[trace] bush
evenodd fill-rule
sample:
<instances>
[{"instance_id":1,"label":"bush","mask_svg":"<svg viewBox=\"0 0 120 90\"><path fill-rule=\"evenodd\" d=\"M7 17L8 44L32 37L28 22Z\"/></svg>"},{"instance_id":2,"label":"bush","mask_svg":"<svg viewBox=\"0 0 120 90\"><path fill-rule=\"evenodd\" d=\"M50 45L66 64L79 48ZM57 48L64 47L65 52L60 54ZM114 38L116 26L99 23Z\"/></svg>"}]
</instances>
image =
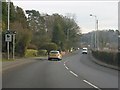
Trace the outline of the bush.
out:
<instances>
[{"instance_id":1,"label":"bush","mask_svg":"<svg viewBox=\"0 0 120 90\"><path fill-rule=\"evenodd\" d=\"M27 49L25 53L25 57L33 57L37 56L38 51L33 49Z\"/></svg>"},{"instance_id":2,"label":"bush","mask_svg":"<svg viewBox=\"0 0 120 90\"><path fill-rule=\"evenodd\" d=\"M47 50L39 50L38 53L39 56L46 56L47 54Z\"/></svg>"},{"instance_id":3,"label":"bush","mask_svg":"<svg viewBox=\"0 0 120 90\"><path fill-rule=\"evenodd\" d=\"M54 43L46 43L48 44L44 44L40 49L41 49L47 50L48 54L51 50L57 50L58 48L58 46Z\"/></svg>"},{"instance_id":4,"label":"bush","mask_svg":"<svg viewBox=\"0 0 120 90\"><path fill-rule=\"evenodd\" d=\"M32 49L36 50L37 48L37 46L33 44L29 44L27 48L28 49Z\"/></svg>"},{"instance_id":5,"label":"bush","mask_svg":"<svg viewBox=\"0 0 120 90\"><path fill-rule=\"evenodd\" d=\"M92 51L92 54L96 59L106 63L109 64L113 65L118 66L119 62L118 61L118 57L119 53L115 52L111 52L101 51Z\"/></svg>"}]
</instances>

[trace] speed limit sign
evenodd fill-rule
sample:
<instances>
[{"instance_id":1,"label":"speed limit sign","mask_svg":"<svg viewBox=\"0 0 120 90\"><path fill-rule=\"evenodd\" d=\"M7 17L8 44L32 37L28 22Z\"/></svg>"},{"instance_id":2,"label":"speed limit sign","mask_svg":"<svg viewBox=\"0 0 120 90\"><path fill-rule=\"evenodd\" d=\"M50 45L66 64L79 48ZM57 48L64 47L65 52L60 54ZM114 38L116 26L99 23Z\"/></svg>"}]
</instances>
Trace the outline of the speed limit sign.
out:
<instances>
[{"instance_id":1,"label":"speed limit sign","mask_svg":"<svg viewBox=\"0 0 120 90\"><path fill-rule=\"evenodd\" d=\"M6 34L5 37L5 41L7 42L11 42L12 41L12 37L11 34Z\"/></svg>"}]
</instances>

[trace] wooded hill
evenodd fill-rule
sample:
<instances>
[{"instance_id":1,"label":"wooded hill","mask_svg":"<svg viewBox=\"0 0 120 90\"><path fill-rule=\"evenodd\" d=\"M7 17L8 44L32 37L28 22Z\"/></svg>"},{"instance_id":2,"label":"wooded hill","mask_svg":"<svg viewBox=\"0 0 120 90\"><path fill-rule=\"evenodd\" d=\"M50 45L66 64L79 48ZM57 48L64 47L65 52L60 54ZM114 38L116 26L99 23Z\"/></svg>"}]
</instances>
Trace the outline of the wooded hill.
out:
<instances>
[{"instance_id":1,"label":"wooded hill","mask_svg":"<svg viewBox=\"0 0 120 90\"><path fill-rule=\"evenodd\" d=\"M118 40L118 36L120 33L118 30L114 30L111 29L107 30L99 30L97 35L99 44L99 48L104 49L102 48L107 48L115 50L119 49L118 48L118 42L119 44ZM94 31L92 32L91 32L84 34L81 36L81 41L80 39L81 44L86 45L91 45L91 37L93 34L92 40L93 38L92 44L94 44L95 40L95 33L96 33L98 32Z\"/></svg>"}]
</instances>

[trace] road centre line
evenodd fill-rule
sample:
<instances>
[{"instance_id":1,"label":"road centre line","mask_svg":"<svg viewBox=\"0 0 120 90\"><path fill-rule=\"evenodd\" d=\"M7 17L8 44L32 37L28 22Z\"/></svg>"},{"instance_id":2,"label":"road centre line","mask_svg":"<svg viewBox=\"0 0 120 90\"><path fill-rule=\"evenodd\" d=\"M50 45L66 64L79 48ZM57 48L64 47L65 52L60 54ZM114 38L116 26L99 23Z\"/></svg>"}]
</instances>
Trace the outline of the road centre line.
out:
<instances>
[{"instance_id":1,"label":"road centre line","mask_svg":"<svg viewBox=\"0 0 120 90\"><path fill-rule=\"evenodd\" d=\"M78 77L78 75L71 71L69 72L71 73L75 76Z\"/></svg>"},{"instance_id":2,"label":"road centre line","mask_svg":"<svg viewBox=\"0 0 120 90\"><path fill-rule=\"evenodd\" d=\"M64 64L68 62L68 60L64 62Z\"/></svg>"},{"instance_id":3,"label":"road centre line","mask_svg":"<svg viewBox=\"0 0 120 90\"><path fill-rule=\"evenodd\" d=\"M83 82L84 82L95 88L99 90L103 90L99 88L98 87L91 83L86 80L83 80ZM77 77L79 76L72 71L68 71L71 73L75 76ZM65 68L68 69L69 69L66 65L66 63L69 61L65 61L64 64Z\"/></svg>"},{"instance_id":4,"label":"road centre line","mask_svg":"<svg viewBox=\"0 0 120 90\"><path fill-rule=\"evenodd\" d=\"M66 69L70 69L69 68L65 66Z\"/></svg>"},{"instance_id":5,"label":"road centre line","mask_svg":"<svg viewBox=\"0 0 120 90\"><path fill-rule=\"evenodd\" d=\"M65 64L64 62L64 64L65 68L68 69L69 69Z\"/></svg>"},{"instance_id":6,"label":"road centre line","mask_svg":"<svg viewBox=\"0 0 120 90\"><path fill-rule=\"evenodd\" d=\"M71 73L75 76L77 77L79 76L72 71L68 71ZM70 69L66 66L66 62L67 62L69 61L65 61L64 64L65 68L68 69Z\"/></svg>"},{"instance_id":7,"label":"road centre line","mask_svg":"<svg viewBox=\"0 0 120 90\"><path fill-rule=\"evenodd\" d=\"M96 86L95 85L91 83L86 80L82 80L86 83L99 90L102 90Z\"/></svg>"}]
</instances>

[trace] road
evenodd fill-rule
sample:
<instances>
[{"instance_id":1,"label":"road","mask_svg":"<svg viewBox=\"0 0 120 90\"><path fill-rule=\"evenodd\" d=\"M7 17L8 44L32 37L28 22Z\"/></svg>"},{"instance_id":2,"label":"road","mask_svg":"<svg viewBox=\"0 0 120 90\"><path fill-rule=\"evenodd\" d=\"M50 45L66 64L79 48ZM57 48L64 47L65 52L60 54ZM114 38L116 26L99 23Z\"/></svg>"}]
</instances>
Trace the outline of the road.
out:
<instances>
[{"instance_id":1,"label":"road","mask_svg":"<svg viewBox=\"0 0 120 90\"><path fill-rule=\"evenodd\" d=\"M92 58L89 57L89 54L81 54L81 51L79 50L68 56L62 58L64 59L60 61L49 61L46 59L42 60L38 58L37 59L33 59L34 61L34 62L17 66L14 68L13 68L3 71L2 78L3 78L2 82L3 88L97 88L94 90L102 90L102 88L118 88L118 71L113 69L108 68L98 65L93 62L92 63Z\"/></svg>"}]
</instances>

